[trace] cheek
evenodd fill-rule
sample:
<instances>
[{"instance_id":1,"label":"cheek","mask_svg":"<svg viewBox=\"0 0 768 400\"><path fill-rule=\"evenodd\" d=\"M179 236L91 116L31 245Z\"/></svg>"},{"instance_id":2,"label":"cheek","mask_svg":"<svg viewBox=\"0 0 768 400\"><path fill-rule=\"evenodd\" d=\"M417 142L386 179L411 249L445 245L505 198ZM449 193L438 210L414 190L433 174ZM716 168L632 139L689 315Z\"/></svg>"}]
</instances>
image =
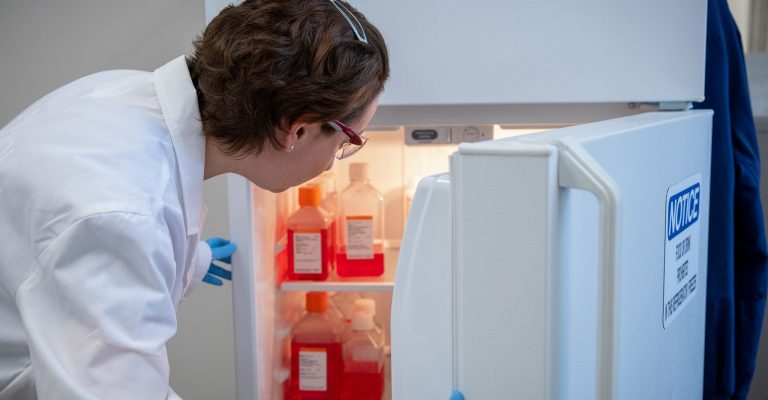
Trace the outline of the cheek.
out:
<instances>
[{"instance_id":1,"label":"cheek","mask_svg":"<svg viewBox=\"0 0 768 400\"><path fill-rule=\"evenodd\" d=\"M335 160L335 154L338 149L345 140L333 136L323 138L324 140L316 142L311 148L308 154L302 154L297 162L302 166L298 169L302 175L298 178L302 181L296 185L303 183L312 179L331 168Z\"/></svg>"},{"instance_id":2,"label":"cheek","mask_svg":"<svg viewBox=\"0 0 768 400\"><path fill-rule=\"evenodd\" d=\"M331 168L335 159L335 152L331 152L329 158L328 152L320 151L325 149L317 149L315 153L303 156L298 162L301 166L295 170L298 174L294 177L298 179L298 182L294 182L294 186L302 184L318 176L323 172Z\"/></svg>"},{"instance_id":3,"label":"cheek","mask_svg":"<svg viewBox=\"0 0 768 400\"><path fill-rule=\"evenodd\" d=\"M314 163L315 169L314 173L318 175L325 171L326 171L332 167L335 160L335 152L331 152L329 157L327 156L318 159L317 163Z\"/></svg>"},{"instance_id":4,"label":"cheek","mask_svg":"<svg viewBox=\"0 0 768 400\"><path fill-rule=\"evenodd\" d=\"M336 152L340 149L345 140L341 140L334 136L334 140L330 140L328 144L324 146L322 159L323 171L325 171L331 167L332 167L335 160L335 156Z\"/></svg>"},{"instance_id":5,"label":"cheek","mask_svg":"<svg viewBox=\"0 0 768 400\"><path fill-rule=\"evenodd\" d=\"M330 170L333 166L335 161L335 157L332 157L327 164L323 172L326 171Z\"/></svg>"}]
</instances>

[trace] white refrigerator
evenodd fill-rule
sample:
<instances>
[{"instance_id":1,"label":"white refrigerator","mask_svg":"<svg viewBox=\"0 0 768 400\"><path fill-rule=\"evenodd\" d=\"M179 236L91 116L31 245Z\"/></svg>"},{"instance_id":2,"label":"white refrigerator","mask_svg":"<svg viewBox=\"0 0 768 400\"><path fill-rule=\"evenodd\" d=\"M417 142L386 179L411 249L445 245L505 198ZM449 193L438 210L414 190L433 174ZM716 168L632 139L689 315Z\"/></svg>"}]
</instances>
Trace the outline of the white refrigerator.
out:
<instances>
[{"instance_id":1,"label":"white refrigerator","mask_svg":"<svg viewBox=\"0 0 768 400\"><path fill-rule=\"evenodd\" d=\"M370 144L353 160L369 162L373 184L384 194L386 222L386 272L382 278L363 281L291 282L284 279L285 219L296 207L296 190L274 196L233 175L228 178L231 239L239 245L233 260L237 399L282 400L289 377L286 347L307 290L375 298L389 349L386 399L447 399L454 388L463 391L467 399L700 399L702 386L709 202L711 111L689 111L690 103L703 98L706 0L626 2L542 2L487 0L470 3L454 1L351 1L382 31L390 48L392 74L369 132ZM340 161L335 168L337 188L345 187L347 164ZM213 16L217 1L205 3Z\"/></svg>"},{"instance_id":2,"label":"white refrigerator","mask_svg":"<svg viewBox=\"0 0 768 400\"><path fill-rule=\"evenodd\" d=\"M461 145L451 161L451 172L423 179L418 188L401 247L392 308L392 353L393 399L438 399L456 386L470 399L692 399L701 398L702 388L709 196L711 111L687 112L650 113L503 140Z\"/></svg>"}]
</instances>

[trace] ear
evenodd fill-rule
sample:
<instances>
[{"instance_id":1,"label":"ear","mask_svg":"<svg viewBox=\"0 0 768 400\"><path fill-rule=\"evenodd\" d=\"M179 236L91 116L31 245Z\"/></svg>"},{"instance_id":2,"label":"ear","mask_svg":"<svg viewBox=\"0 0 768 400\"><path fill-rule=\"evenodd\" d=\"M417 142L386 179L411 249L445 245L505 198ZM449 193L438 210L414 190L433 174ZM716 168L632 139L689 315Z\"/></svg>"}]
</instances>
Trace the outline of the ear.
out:
<instances>
[{"instance_id":1,"label":"ear","mask_svg":"<svg viewBox=\"0 0 768 400\"><path fill-rule=\"evenodd\" d=\"M306 128L309 124L305 122L297 121L287 127L287 130L282 130L280 133L282 136L281 140L283 149L283 151L289 152L293 151L298 144L299 140L303 137L306 132Z\"/></svg>"}]
</instances>

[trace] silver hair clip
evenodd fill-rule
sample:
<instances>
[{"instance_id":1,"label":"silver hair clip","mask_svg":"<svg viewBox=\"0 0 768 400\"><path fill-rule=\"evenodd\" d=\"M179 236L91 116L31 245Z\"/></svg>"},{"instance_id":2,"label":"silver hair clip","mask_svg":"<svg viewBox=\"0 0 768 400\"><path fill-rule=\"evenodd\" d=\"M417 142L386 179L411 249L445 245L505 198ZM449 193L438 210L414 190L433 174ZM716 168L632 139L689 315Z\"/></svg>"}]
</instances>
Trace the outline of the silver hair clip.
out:
<instances>
[{"instance_id":1,"label":"silver hair clip","mask_svg":"<svg viewBox=\"0 0 768 400\"><path fill-rule=\"evenodd\" d=\"M362 25L352 12L348 10L345 6L336 0L329 0L342 15L346 20L351 28L357 39L367 44L368 43L366 35Z\"/></svg>"}]
</instances>

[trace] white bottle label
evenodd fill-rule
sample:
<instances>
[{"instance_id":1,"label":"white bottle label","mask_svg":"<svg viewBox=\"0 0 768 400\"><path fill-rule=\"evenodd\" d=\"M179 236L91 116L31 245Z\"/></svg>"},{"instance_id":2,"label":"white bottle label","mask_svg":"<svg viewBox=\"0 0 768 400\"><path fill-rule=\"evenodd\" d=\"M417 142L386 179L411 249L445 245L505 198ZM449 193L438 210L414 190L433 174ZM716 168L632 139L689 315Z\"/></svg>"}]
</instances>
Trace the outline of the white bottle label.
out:
<instances>
[{"instance_id":1,"label":"white bottle label","mask_svg":"<svg viewBox=\"0 0 768 400\"><path fill-rule=\"evenodd\" d=\"M320 232L316 233L294 233L293 247L294 257L294 272L304 274L318 274L322 273L322 240Z\"/></svg>"},{"instance_id":2,"label":"white bottle label","mask_svg":"<svg viewBox=\"0 0 768 400\"><path fill-rule=\"evenodd\" d=\"M320 348L302 348L299 352L299 389L303 391L327 391L327 354L325 350Z\"/></svg>"},{"instance_id":3,"label":"white bottle label","mask_svg":"<svg viewBox=\"0 0 768 400\"><path fill-rule=\"evenodd\" d=\"M373 220L372 216L348 216L346 219L346 247L347 259L373 259Z\"/></svg>"}]
</instances>

